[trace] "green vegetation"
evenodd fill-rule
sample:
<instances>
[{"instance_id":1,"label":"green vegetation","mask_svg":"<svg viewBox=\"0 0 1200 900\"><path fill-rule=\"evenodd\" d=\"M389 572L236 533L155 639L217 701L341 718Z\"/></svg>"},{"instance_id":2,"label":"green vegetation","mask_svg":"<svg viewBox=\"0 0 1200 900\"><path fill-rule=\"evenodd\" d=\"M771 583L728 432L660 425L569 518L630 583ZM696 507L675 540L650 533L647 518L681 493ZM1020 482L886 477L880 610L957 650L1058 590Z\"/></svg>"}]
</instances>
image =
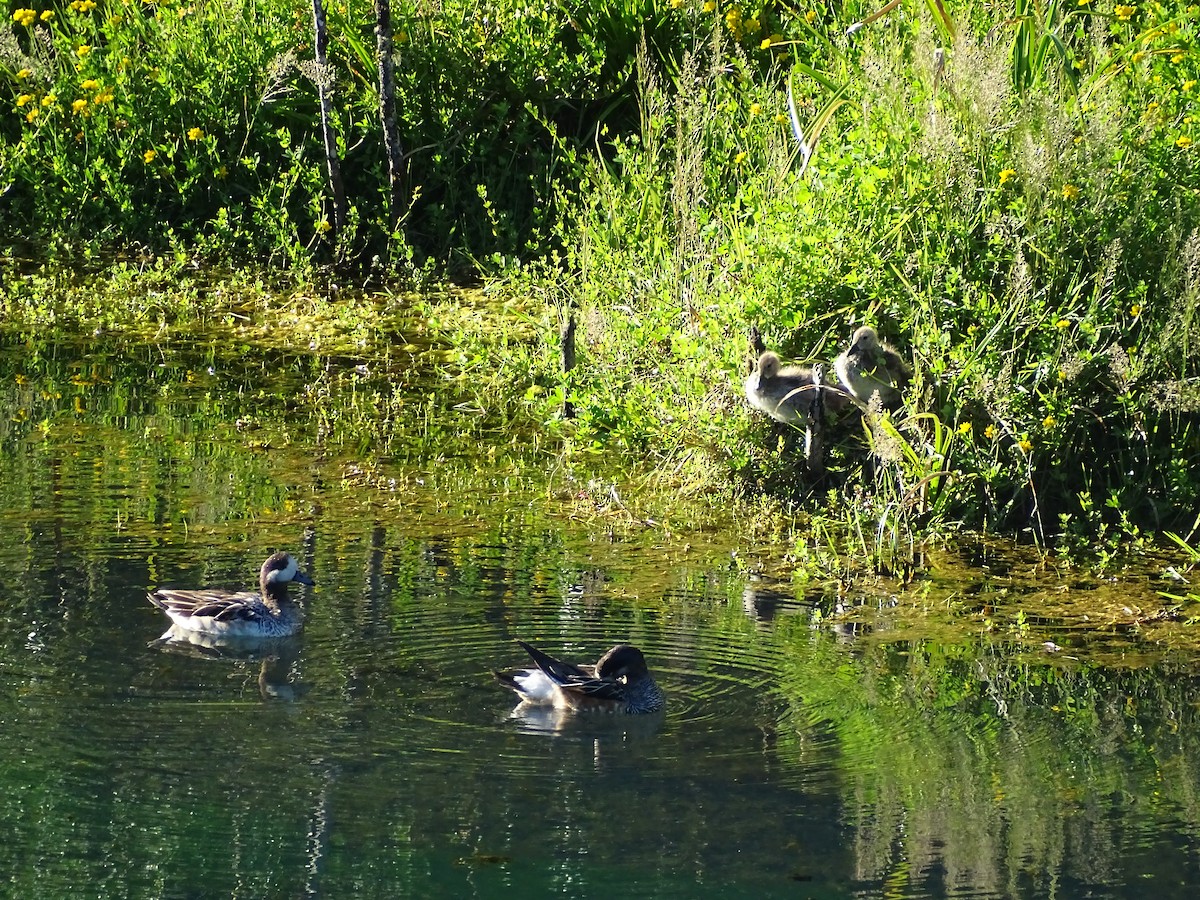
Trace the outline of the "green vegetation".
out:
<instances>
[{"instance_id":1,"label":"green vegetation","mask_svg":"<svg viewBox=\"0 0 1200 900\"><path fill-rule=\"evenodd\" d=\"M693 0L532 6L459 0L397 8L398 104L409 207L397 232L388 228L369 3L330 7L332 73L312 69L308 7L274 0L226 0L199 5L76 1L66 6L12 4L11 26L0 32L0 87L12 100L1 121L0 214L10 252L57 247L115 252L140 247L176 260L284 266L304 280L322 266L376 280L478 275L529 301L487 320L433 300L423 308L457 350L454 367L483 406L543 427L571 453L613 449L649 458L671 483L698 495L731 482L821 511L812 541L849 543L880 568L903 569L920 539L964 526L1018 533L1107 564L1160 528L1191 526L1199 500L1200 166L1196 165L1200 8L1186 3L1028 2L997 7L963 3L740 5ZM752 324L770 346L796 358L832 358L857 324L870 323L912 360L915 377L903 411L850 416L831 433L828 476L816 481L797 471L795 442L772 431L738 396ZM351 224L333 239L319 149L315 83L332 79ZM53 290L6 271L0 297L11 315L39 319ZM579 364L565 380L558 373L558 323L571 312L579 324ZM556 418L569 397L578 416L570 425ZM188 310L162 309L160 319L187 318Z\"/></svg>"}]
</instances>

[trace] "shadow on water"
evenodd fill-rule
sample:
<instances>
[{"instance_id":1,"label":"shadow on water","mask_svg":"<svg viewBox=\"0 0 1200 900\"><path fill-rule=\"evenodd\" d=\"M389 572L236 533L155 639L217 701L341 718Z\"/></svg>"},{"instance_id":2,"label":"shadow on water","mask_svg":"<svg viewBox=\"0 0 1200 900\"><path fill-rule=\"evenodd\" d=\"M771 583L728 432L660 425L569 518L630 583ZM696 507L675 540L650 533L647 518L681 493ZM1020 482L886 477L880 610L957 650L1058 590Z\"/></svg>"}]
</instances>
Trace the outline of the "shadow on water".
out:
<instances>
[{"instance_id":1,"label":"shadow on water","mask_svg":"<svg viewBox=\"0 0 1200 900\"><path fill-rule=\"evenodd\" d=\"M963 569L919 594L931 614L916 626L880 599L873 615L832 616L842 598L767 577L750 581L730 560L734 537L690 535L686 552L657 535L574 523L547 485L550 457L487 441L477 413L468 429L435 371L411 371L395 386L345 360L244 346L229 354L199 343L166 347L10 336L0 351L0 787L0 864L15 895L485 896L802 896L1185 897L1200 880L1200 683L1195 652L1164 650L1114 628L1096 649L1047 605L1043 623L1063 647L1048 650L1041 631L996 625L1005 593L1051 589L998 570ZM303 593L308 619L298 638L243 648L157 640L168 624L144 597L156 585L242 587L252 582L265 550L288 548L318 583ZM618 640L640 646L671 700L665 714L640 718L520 712L491 671L527 663L518 638L568 658L593 659ZM375 443L371 415L409 416L413 434ZM936 613L950 594L965 598L957 625Z\"/></svg>"}]
</instances>

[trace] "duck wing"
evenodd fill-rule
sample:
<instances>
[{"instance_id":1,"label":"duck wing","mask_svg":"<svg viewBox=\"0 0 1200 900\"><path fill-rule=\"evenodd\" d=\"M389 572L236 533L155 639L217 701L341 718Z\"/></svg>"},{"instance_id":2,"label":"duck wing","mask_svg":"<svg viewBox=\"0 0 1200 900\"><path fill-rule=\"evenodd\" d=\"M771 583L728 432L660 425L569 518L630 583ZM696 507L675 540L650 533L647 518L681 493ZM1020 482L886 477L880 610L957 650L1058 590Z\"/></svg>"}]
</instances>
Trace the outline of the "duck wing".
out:
<instances>
[{"instance_id":1,"label":"duck wing","mask_svg":"<svg viewBox=\"0 0 1200 900\"><path fill-rule=\"evenodd\" d=\"M245 621L263 618L260 611L261 601L257 593L245 592L233 594L221 591L161 589L148 594L149 601L165 612L186 618L206 617L218 622Z\"/></svg>"},{"instance_id":2,"label":"duck wing","mask_svg":"<svg viewBox=\"0 0 1200 900\"><path fill-rule=\"evenodd\" d=\"M517 641L530 656L541 671L564 691L578 696L601 700L625 700L625 682L596 677L594 666L579 666L559 660L522 641Z\"/></svg>"}]
</instances>

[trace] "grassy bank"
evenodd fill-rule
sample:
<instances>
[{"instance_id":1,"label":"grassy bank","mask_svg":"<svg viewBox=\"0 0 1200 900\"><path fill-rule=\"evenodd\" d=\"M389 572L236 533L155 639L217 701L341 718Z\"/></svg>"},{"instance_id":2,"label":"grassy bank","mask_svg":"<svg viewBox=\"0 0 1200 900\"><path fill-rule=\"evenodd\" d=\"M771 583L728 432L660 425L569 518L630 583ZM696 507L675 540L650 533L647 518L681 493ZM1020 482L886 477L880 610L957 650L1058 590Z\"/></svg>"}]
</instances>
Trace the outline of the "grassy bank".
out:
<instances>
[{"instance_id":1,"label":"grassy bank","mask_svg":"<svg viewBox=\"0 0 1200 900\"><path fill-rule=\"evenodd\" d=\"M688 0L573 7L460 2L395 9L407 210L398 230L387 226L368 3L330 7L332 74L313 71L307 7L266 0L236 0L198 5L78 3L14 7L0 47L0 79L12 97L0 130L11 151L0 165L0 215L9 252L141 250L158 257L286 268L295 276L408 281L471 273L527 299L514 326L442 306L432 311L460 352L455 366L486 400L553 428L569 452L620 451L647 457L672 483L701 492L731 481L751 496L764 492L816 513L812 541L846 541L886 567L908 558L915 540L966 526L1016 533L1102 560L1138 546L1150 530L1191 527L1200 496L1197 308L1200 303L1200 168L1196 161L1200 9L1190 4L1024 3L986 10L976 4L904 3L854 29L880 7L710 4ZM833 358L862 323L874 325L914 366L904 410L834 424L827 476L815 480L797 469L794 441L747 408L740 395L751 325L770 347L797 359ZM333 84L351 224L334 239L318 146L315 83ZM579 323L579 364L565 381L558 374L557 326L570 309ZM578 414L568 427L556 418L567 396Z\"/></svg>"}]
</instances>

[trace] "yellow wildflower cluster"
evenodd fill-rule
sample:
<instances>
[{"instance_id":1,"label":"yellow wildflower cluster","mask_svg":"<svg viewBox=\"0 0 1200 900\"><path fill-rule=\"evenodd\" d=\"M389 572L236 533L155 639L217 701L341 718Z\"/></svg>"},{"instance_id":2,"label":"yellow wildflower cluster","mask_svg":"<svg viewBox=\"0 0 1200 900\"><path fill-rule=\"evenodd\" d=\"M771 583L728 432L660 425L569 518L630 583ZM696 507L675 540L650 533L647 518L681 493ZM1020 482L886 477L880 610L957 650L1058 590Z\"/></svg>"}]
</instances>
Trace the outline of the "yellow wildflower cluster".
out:
<instances>
[{"instance_id":1,"label":"yellow wildflower cluster","mask_svg":"<svg viewBox=\"0 0 1200 900\"><path fill-rule=\"evenodd\" d=\"M1068 183L1063 185L1062 190L1062 196L1064 200L1072 201L1078 199L1080 195L1080 190L1077 186Z\"/></svg>"},{"instance_id":2,"label":"yellow wildflower cluster","mask_svg":"<svg viewBox=\"0 0 1200 900\"><path fill-rule=\"evenodd\" d=\"M984 434L986 438L990 439L994 439L997 434L997 430L994 424L989 424L985 429Z\"/></svg>"},{"instance_id":3,"label":"yellow wildflower cluster","mask_svg":"<svg viewBox=\"0 0 1200 900\"><path fill-rule=\"evenodd\" d=\"M734 6L727 11L724 18L726 26L735 39L740 40L743 34L743 20L742 13L739 7Z\"/></svg>"},{"instance_id":4,"label":"yellow wildflower cluster","mask_svg":"<svg viewBox=\"0 0 1200 900\"><path fill-rule=\"evenodd\" d=\"M964 422L960 423L957 429L958 433L965 436L971 434L972 426L970 422Z\"/></svg>"},{"instance_id":5,"label":"yellow wildflower cluster","mask_svg":"<svg viewBox=\"0 0 1200 900\"><path fill-rule=\"evenodd\" d=\"M72 110L75 114L82 115L86 114L88 106L88 100L80 98L72 102Z\"/></svg>"},{"instance_id":6,"label":"yellow wildflower cluster","mask_svg":"<svg viewBox=\"0 0 1200 900\"><path fill-rule=\"evenodd\" d=\"M1054 416L1048 414L1043 421L1043 427L1049 429L1054 427L1058 423Z\"/></svg>"},{"instance_id":7,"label":"yellow wildflower cluster","mask_svg":"<svg viewBox=\"0 0 1200 900\"><path fill-rule=\"evenodd\" d=\"M1182 135L1175 142L1177 147L1181 149L1187 149L1191 147L1193 143L1193 139L1187 135Z\"/></svg>"},{"instance_id":8,"label":"yellow wildflower cluster","mask_svg":"<svg viewBox=\"0 0 1200 900\"><path fill-rule=\"evenodd\" d=\"M24 80L32 75L32 70L28 68L23 68L16 73L17 80Z\"/></svg>"},{"instance_id":9,"label":"yellow wildflower cluster","mask_svg":"<svg viewBox=\"0 0 1200 900\"><path fill-rule=\"evenodd\" d=\"M97 6L95 0L73 0L69 5L69 8L77 12L84 13L89 12Z\"/></svg>"},{"instance_id":10,"label":"yellow wildflower cluster","mask_svg":"<svg viewBox=\"0 0 1200 900\"><path fill-rule=\"evenodd\" d=\"M751 118L756 117L761 114L762 110L761 104L757 102L752 102L749 108L749 114Z\"/></svg>"},{"instance_id":11,"label":"yellow wildflower cluster","mask_svg":"<svg viewBox=\"0 0 1200 900\"><path fill-rule=\"evenodd\" d=\"M1003 185L1017 177L1017 172L1012 169L1004 169L999 174L999 184Z\"/></svg>"},{"instance_id":12,"label":"yellow wildflower cluster","mask_svg":"<svg viewBox=\"0 0 1200 900\"><path fill-rule=\"evenodd\" d=\"M16 106L19 108L24 106L31 102L34 99L32 95L28 94L20 94L16 101Z\"/></svg>"},{"instance_id":13,"label":"yellow wildflower cluster","mask_svg":"<svg viewBox=\"0 0 1200 900\"><path fill-rule=\"evenodd\" d=\"M1114 12L1118 20L1123 21L1130 21L1138 8L1134 5L1115 5Z\"/></svg>"},{"instance_id":14,"label":"yellow wildflower cluster","mask_svg":"<svg viewBox=\"0 0 1200 900\"><path fill-rule=\"evenodd\" d=\"M32 26L37 19L37 15L36 11L26 8L21 8L13 12L12 16L12 20L18 24L27 27Z\"/></svg>"},{"instance_id":15,"label":"yellow wildflower cluster","mask_svg":"<svg viewBox=\"0 0 1200 900\"><path fill-rule=\"evenodd\" d=\"M96 90L99 86L99 82L95 79L86 79L81 84L81 88L84 90Z\"/></svg>"},{"instance_id":16,"label":"yellow wildflower cluster","mask_svg":"<svg viewBox=\"0 0 1200 900\"><path fill-rule=\"evenodd\" d=\"M193 127L187 131L187 137L189 140L196 141L202 140L205 136L205 132L200 127Z\"/></svg>"},{"instance_id":17,"label":"yellow wildflower cluster","mask_svg":"<svg viewBox=\"0 0 1200 900\"><path fill-rule=\"evenodd\" d=\"M144 162L148 164L153 162L157 156L157 151L151 149L144 152L143 157Z\"/></svg>"},{"instance_id":18,"label":"yellow wildflower cluster","mask_svg":"<svg viewBox=\"0 0 1200 900\"><path fill-rule=\"evenodd\" d=\"M1033 443L1029 440L1027 436L1023 436L1018 442L1017 446L1025 453L1027 454L1031 452L1033 448Z\"/></svg>"},{"instance_id":19,"label":"yellow wildflower cluster","mask_svg":"<svg viewBox=\"0 0 1200 900\"><path fill-rule=\"evenodd\" d=\"M83 44L76 48L75 52L78 57L82 59L91 53L92 47L87 44Z\"/></svg>"}]
</instances>

